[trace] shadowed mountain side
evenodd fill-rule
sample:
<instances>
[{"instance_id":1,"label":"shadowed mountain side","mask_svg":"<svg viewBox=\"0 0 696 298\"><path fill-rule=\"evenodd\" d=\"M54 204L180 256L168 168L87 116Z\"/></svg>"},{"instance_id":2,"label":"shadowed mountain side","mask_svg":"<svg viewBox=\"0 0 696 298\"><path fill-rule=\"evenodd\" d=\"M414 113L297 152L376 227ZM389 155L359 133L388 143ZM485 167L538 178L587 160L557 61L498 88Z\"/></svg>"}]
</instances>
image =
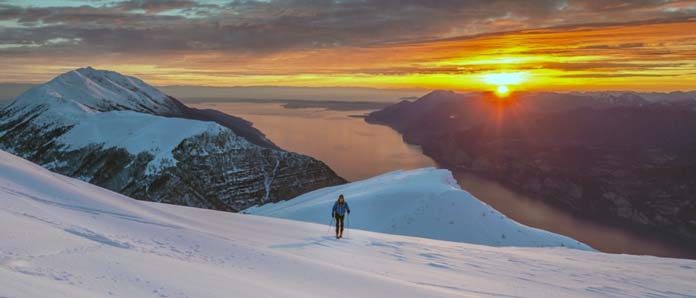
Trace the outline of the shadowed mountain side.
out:
<instances>
[{"instance_id":1,"label":"shadowed mountain side","mask_svg":"<svg viewBox=\"0 0 696 298\"><path fill-rule=\"evenodd\" d=\"M404 101L371 114L365 119L369 122L386 124L401 132L405 141L422 146L424 153L452 171L468 171L494 179L507 186L585 217L641 231L655 232L688 246L696 247L696 202L693 195L696 191L696 109L696 93L649 94L631 93L581 93L575 94L533 93L521 94L504 101L478 94L459 94L437 90L414 102Z\"/></svg>"}]
</instances>

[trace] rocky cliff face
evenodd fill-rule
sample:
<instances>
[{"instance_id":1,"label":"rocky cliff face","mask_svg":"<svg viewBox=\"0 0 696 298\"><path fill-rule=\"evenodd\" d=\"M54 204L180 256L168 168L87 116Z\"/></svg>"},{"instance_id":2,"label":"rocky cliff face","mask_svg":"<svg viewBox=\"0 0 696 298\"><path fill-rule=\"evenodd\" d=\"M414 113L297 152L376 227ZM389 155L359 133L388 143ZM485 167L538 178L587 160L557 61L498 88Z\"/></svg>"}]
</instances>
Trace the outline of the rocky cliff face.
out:
<instances>
[{"instance_id":1,"label":"rocky cliff face","mask_svg":"<svg viewBox=\"0 0 696 298\"><path fill-rule=\"evenodd\" d=\"M137 79L113 72L83 68L63 74L45 84L31 89L0 111L0 149L22 156L51 170L113 190L138 199L229 211L238 211L255 204L287 199L315 189L346 182L323 163L310 157L281 150L245 120L215 111L193 109Z\"/></svg>"},{"instance_id":2,"label":"rocky cliff face","mask_svg":"<svg viewBox=\"0 0 696 298\"><path fill-rule=\"evenodd\" d=\"M534 197L539 198L583 216L638 229L651 229L696 246L696 93L689 99L681 92L676 100L669 94L650 94L650 101L639 94L524 94L504 104L475 94L461 95L439 91L414 102L404 102L370 115L366 121L390 125L400 131L407 141L422 146L425 153L449 169L472 172L490 177Z\"/></svg>"}]
</instances>

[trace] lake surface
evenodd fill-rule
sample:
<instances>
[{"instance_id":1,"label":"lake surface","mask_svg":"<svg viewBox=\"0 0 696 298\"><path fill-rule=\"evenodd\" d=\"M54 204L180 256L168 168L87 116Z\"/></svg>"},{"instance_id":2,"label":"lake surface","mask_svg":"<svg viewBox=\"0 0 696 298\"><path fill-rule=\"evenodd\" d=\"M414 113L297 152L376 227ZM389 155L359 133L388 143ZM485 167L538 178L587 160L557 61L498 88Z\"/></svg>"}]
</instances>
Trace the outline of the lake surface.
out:
<instances>
[{"instance_id":1,"label":"lake surface","mask_svg":"<svg viewBox=\"0 0 696 298\"><path fill-rule=\"evenodd\" d=\"M354 116L367 113L367 111L331 111L317 108L287 109L276 103L205 103L191 106L199 108L211 108L249 120L271 140L283 149L308 155L323 161L344 178L352 181L368 178L383 173L400 169L412 169L436 165L429 157L423 155L419 147L405 144L397 132L385 126L369 125L363 119Z\"/></svg>"},{"instance_id":2,"label":"lake surface","mask_svg":"<svg viewBox=\"0 0 696 298\"><path fill-rule=\"evenodd\" d=\"M406 144L399 133L385 126L368 124L361 118L354 116L366 114L370 111L334 111L314 108L298 109L286 109L281 104L269 103L202 103L193 105L198 108L211 108L244 118L250 121L278 146L287 150L309 155L325 162L341 176L351 181L363 179L394 170L437 166L432 159L422 154L419 147ZM467 173L453 173L462 188L511 218L526 225L570 236L601 251L617 253L646 254L663 256L696 258L696 253L663 240L657 235L634 232L621 228L613 227L579 218L562 210L520 194L494 181Z\"/></svg>"}]
</instances>

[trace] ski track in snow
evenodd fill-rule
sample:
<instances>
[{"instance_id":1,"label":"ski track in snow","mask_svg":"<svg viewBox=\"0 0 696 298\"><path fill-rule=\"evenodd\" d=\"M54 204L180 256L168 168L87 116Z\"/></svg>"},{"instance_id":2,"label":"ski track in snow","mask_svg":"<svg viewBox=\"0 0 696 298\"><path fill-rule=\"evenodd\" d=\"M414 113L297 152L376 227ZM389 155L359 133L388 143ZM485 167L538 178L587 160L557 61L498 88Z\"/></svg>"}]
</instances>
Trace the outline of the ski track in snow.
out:
<instances>
[{"instance_id":1,"label":"ski track in snow","mask_svg":"<svg viewBox=\"0 0 696 298\"><path fill-rule=\"evenodd\" d=\"M351 230L348 238L335 240L326 225L257 216L221 212L137 201L77 180L51 173L35 165L4 152L0 153L0 297L351 297L696 297L696 261L645 256L618 255L563 248L529 248L493 247Z\"/></svg>"}]
</instances>

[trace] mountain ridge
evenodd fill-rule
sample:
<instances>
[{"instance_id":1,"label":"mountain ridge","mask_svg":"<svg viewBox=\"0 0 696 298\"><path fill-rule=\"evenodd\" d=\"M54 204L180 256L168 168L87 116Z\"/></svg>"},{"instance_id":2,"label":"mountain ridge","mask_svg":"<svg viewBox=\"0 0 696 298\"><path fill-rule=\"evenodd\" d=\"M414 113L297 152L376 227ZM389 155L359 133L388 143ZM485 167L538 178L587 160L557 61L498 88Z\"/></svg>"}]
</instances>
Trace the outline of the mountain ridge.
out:
<instances>
[{"instance_id":1,"label":"mountain ridge","mask_svg":"<svg viewBox=\"0 0 696 298\"><path fill-rule=\"evenodd\" d=\"M494 246L539 247L564 247L583 250L594 250L589 246L569 237L529 227L514 221L468 193L459 186L449 170L430 168L394 171L363 180L321 189L301 195L291 200L267 204L246 209L243 213L311 222L321 224L325 223L327 212L341 193L345 196L353 212L348 219L352 218L352 228L383 233Z\"/></svg>"},{"instance_id":2,"label":"mountain ridge","mask_svg":"<svg viewBox=\"0 0 696 298\"><path fill-rule=\"evenodd\" d=\"M248 205L289 198L312 189L346 182L323 163L310 157L281 150L271 142L248 121L215 111L193 109L136 78L121 75L115 72L81 68L61 75L43 85L32 88L0 111L0 148L22 156L45 166L51 170L85 180L140 199L237 212Z\"/></svg>"},{"instance_id":3,"label":"mountain ridge","mask_svg":"<svg viewBox=\"0 0 696 298\"><path fill-rule=\"evenodd\" d=\"M661 94L664 97L647 99L638 93L623 93L630 95L531 93L513 94L507 101L479 94L462 94L433 100L433 93L414 102L404 102L369 114L365 121L391 126L402 134L405 141L420 146L425 154L450 170L474 173L497 181L515 190L587 218L658 235L663 240L696 248L696 201L691 200L696 190L696 161L691 154L696 148L696 93Z\"/></svg>"}]
</instances>

